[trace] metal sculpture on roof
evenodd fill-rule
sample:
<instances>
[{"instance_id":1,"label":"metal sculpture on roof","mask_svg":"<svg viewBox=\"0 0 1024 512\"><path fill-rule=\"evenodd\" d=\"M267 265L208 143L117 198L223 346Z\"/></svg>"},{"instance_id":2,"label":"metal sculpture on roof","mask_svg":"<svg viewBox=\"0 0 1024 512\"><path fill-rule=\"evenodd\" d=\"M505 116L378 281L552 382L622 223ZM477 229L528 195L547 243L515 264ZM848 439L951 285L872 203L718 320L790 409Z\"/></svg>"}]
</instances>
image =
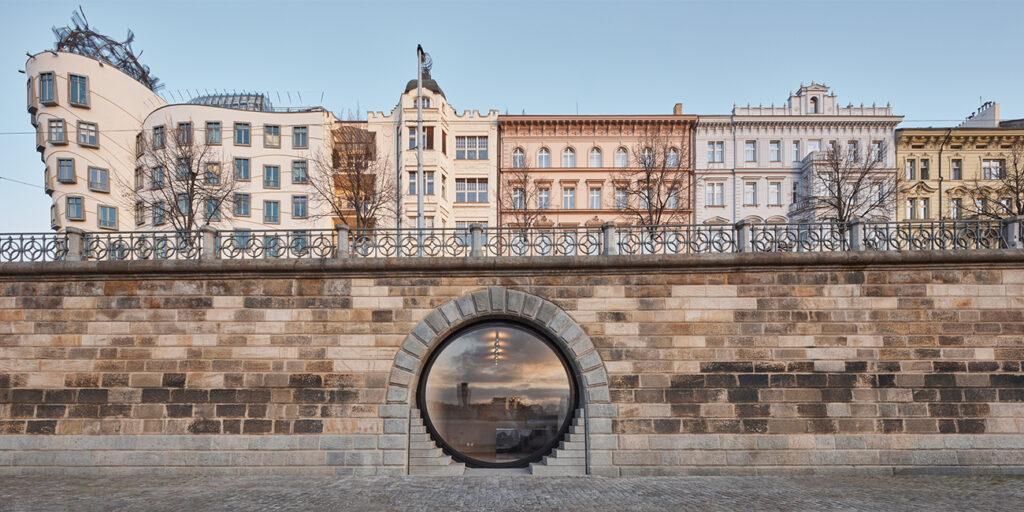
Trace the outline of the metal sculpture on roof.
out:
<instances>
[{"instance_id":1,"label":"metal sculpture on roof","mask_svg":"<svg viewBox=\"0 0 1024 512\"><path fill-rule=\"evenodd\" d=\"M90 27L81 7L72 14L72 24L64 27L53 27L53 32L57 39L55 49L59 51L73 53L96 59L114 66L154 91L159 90L162 86L158 78L150 74L150 68L140 63L138 59L142 52L137 55L131 47L135 35L129 30L125 41L119 42L94 30Z\"/></svg>"}]
</instances>

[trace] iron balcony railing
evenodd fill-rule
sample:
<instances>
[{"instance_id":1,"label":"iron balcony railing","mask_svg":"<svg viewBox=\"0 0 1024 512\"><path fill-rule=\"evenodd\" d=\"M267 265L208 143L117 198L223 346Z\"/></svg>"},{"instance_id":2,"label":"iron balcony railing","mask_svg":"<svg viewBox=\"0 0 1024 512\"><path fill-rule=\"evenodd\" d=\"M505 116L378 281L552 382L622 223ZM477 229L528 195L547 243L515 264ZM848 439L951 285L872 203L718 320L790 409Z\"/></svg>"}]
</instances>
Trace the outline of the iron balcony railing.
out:
<instances>
[{"instance_id":1,"label":"iron balcony railing","mask_svg":"<svg viewBox=\"0 0 1024 512\"><path fill-rule=\"evenodd\" d=\"M346 228L307 230L214 230L207 227L195 232L156 231L152 232L85 232L71 227L61 233L0 234L0 262L179 260L220 259L241 260L270 259L387 258L428 257L514 257L693 254L807 252L1024 249L1024 217L1001 220L981 220L882 222L754 224L743 222L733 225L645 225L585 227L511 227L491 228L475 225L467 228L391 229L350 230Z\"/></svg>"}]
</instances>

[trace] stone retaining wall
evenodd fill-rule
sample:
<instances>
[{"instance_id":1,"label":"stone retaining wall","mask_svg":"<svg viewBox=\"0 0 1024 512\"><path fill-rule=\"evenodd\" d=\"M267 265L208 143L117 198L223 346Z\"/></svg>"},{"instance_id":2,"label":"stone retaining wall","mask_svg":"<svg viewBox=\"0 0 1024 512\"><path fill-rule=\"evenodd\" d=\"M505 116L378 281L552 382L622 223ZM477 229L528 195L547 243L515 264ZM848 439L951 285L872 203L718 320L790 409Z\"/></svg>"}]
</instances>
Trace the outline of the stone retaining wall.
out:
<instances>
[{"instance_id":1,"label":"stone retaining wall","mask_svg":"<svg viewBox=\"0 0 1024 512\"><path fill-rule=\"evenodd\" d=\"M572 342L593 344L579 371L599 372L606 381L588 404L588 472L603 475L746 474L798 471L869 471L1022 472L1024 465L1024 259L1019 251L975 251L959 253L859 253L490 259L303 261L109 262L0 265L0 471L128 471L168 467L191 471L307 471L368 474L408 472L409 394L395 387L415 386L416 367L403 345L433 311L476 292L499 289L547 299L557 310L547 319L522 318L547 325L561 312L580 329ZM551 331L566 333L569 325L557 325Z\"/></svg>"}]
</instances>

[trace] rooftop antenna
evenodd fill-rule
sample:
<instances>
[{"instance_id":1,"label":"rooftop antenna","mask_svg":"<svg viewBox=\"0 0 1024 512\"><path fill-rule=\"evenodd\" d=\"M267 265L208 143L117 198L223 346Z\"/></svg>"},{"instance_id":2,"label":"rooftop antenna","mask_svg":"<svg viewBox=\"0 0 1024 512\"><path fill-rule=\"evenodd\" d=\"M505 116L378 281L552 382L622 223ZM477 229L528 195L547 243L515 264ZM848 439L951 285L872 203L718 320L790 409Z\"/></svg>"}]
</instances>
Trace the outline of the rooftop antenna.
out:
<instances>
[{"instance_id":1,"label":"rooftop antenna","mask_svg":"<svg viewBox=\"0 0 1024 512\"><path fill-rule=\"evenodd\" d=\"M320 102L321 106L323 105L324 93L324 91L321 92Z\"/></svg>"},{"instance_id":2,"label":"rooftop antenna","mask_svg":"<svg viewBox=\"0 0 1024 512\"><path fill-rule=\"evenodd\" d=\"M297 94L299 99L300 105L303 101L301 97L301 91L297 91Z\"/></svg>"},{"instance_id":3,"label":"rooftop antenna","mask_svg":"<svg viewBox=\"0 0 1024 512\"><path fill-rule=\"evenodd\" d=\"M579 115L579 107L578 100L575 104L576 108L576 115Z\"/></svg>"},{"instance_id":4,"label":"rooftop antenna","mask_svg":"<svg viewBox=\"0 0 1024 512\"><path fill-rule=\"evenodd\" d=\"M277 97L278 102L280 103L282 102L281 99L279 92L280 91L275 91L275 93Z\"/></svg>"},{"instance_id":5,"label":"rooftop antenna","mask_svg":"<svg viewBox=\"0 0 1024 512\"><path fill-rule=\"evenodd\" d=\"M292 104L292 99L290 93L290 91L286 91L286 94L288 98L288 103L290 107Z\"/></svg>"}]
</instances>

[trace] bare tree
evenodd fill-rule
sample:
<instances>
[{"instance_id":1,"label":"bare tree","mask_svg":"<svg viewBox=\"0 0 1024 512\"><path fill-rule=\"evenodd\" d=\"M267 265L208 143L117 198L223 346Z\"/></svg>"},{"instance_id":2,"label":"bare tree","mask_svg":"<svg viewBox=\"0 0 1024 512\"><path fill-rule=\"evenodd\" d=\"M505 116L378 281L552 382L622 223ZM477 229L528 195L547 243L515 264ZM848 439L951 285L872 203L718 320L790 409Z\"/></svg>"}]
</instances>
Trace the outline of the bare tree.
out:
<instances>
[{"instance_id":1,"label":"bare tree","mask_svg":"<svg viewBox=\"0 0 1024 512\"><path fill-rule=\"evenodd\" d=\"M511 170L506 170L502 172L498 202L500 213L503 217L501 223L508 226L526 229L531 227L542 215L543 211L540 207L539 200L539 190L535 183L534 176L525 161L515 162Z\"/></svg>"},{"instance_id":2,"label":"bare tree","mask_svg":"<svg viewBox=\"0 0 1024 512\"><path fill-rule=\"evenodd\" d=\"M338 223L357 229L371 228L395 214L396 183L389 160L378 157L377 152L375 134L358 127L341 125L332 130L332 148L330 154L317 154L313 171L310 176L310 184L314 191L315 217L320 218L331 216Z\"/></svg>"},{"instance_id":3,"label":"bare tree","mask_svg":"<svg viewBox=\"0 0 1024 512\"><path fill-rule=\"evenodd\" d=\"M139 167L135 170L134 183L124 185L125 200L138 215L149 215L154 229L166 224L178 232L190 232L221 220L224 210L231 207L238 184L234 172L223 172L225 167L219 147L207 143L204 136L198 140L194 135L191 123L180 123L177 127L161 128L149 136L142 134L138 135L136 152L139 157Z\"/></svg>"},{"instance_id":4,"label":"bare tree","mask_svg":"<svg viewBox=\"0 0 1024 512\"><path fill-rule=\"evenodd\" d=\"M1024 215L1024 139L1017 139L1011 146L1007 159L1001 159L998 167L982 171L988 173L974 179L962 188L961 207L963 216L986 219L999 219Z\"/></svg>"},{"instance_id":5,"label":"bare tree","mask_svg":"<svg viewBox=\"0 0 1024 512\"><path fill-rule=\"evenodd\" d=\"M791 211L792 217L828 220L844 225L856 218L868 218L872 217L893 218L898 187L896 174L885 165L886 143L882 141L865 155L856 148L844 150L834 145L814 158L805 172L803 196L796 201Z\"/></svg>"},{"instance_id":6,"label":"bare tree","mask_svg":"<svg viewBox=\"0 0 1024 512\"><path fill-rule=\"evenodd\" d=\"M616 173L613 178L626 193L625 203L622 207L623 215L635 224L651 226L679 222L689 222L691 213L690 202L693 173L688 143L685 136L676 134L667 128L653 130L641 135L631 150L632 165Z\"/></svg>"}]
</instances>

